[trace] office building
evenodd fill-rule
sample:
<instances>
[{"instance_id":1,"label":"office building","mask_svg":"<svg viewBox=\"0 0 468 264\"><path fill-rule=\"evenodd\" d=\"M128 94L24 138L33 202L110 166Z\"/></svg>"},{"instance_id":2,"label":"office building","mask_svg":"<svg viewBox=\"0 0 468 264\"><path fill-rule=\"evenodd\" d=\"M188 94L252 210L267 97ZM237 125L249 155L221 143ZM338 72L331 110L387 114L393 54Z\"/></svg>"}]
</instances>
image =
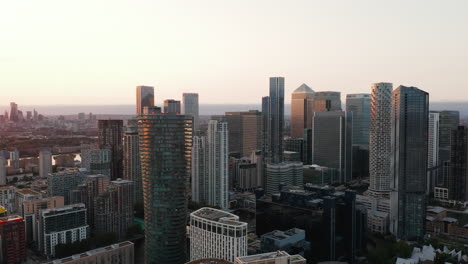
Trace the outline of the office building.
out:
<instances>
[{"instance_id":1,"label":"office building","mask_svg":"<svg viewBox=\"0 0 468 264\"><path fill-rule=\"evenodd\" d=\"M52 197L37 197L31 200L24 201L22 206L23 210L23 217L25 221L26 225L26 237L28 242L38 242L39 236L38 230L38 226L40 211L44 209L59 208L64 206L64 197L60 196L54 196Z\"/></svg>"},{"instance_id":2,"label":"office building","mask_svg":"<svg viewBox=\"0 0 468 264\"><path fill-rule=\"evenodd\" d=\"M346 100L346 112L353 113L353 145L363 146L368 148L369 144L370 121L371 109L371 94L348 94Z\"/></svg>"},{"instance_id":3,"label":"office building","mask_svg":"<svg viewBox=\"0 0 468 264\"><path fill-rule=\"evenodd\" d=\"M439 160L441 163L450 160L451 140L451 136L452 130L456 130L460 123L460 115L459 111L444 110L439 112Z\"/></svg>"},{"instance_id":4,"label":"office building","mask_svg":"<svg viewBox=\"0 0 468 264\"><path fill-rule=\"evenodd\" d=\"M341 105L341 93L339 92L327 91L322 91L318 92L314 92L314 100L312 112L321 112L340 111L342 110Z\"/></svg>"},{"instance_id":5,"label":"office building","mask_svg":"<svg viewBox=\"0 0 468 264\"><path fill-rule=\"evenodd\" d=\"M143 203L143 191L142 182L140 161L139 144L138 128L129 126L126 131L124 135L123 144L123 153L124 157L123 161L124 173L123 178L127 180L133 181L134 187L134 203Z\"/></svg>"},{"instance_id":6,"label":"office building","mask_svg":"<svg viewBox=\"0 0 468 264\"><path fill-rule=\"evenodd\" d=\"M426 194L429 195L433 193L436 186L443 185L443 181L439 181L439 177L438 176L440 172L439 151L439 113L432 111L429 113L428 134L428 164L427 181L427 185Z\"/></svg>"},{"instance_id":7,"label":"office building","mask_svg":"<svg viewBox=\"0 0 468 264\"><path fill-rule=\"evenodd\" d=\"M193 120L191 116L172 114L155 114L140 116L138 120L139 129L140 152L143 182L145 221L145 258L148 263L154 263L175 264L184 263L186 254L185 246L186 234L187 204L187 191L191 168L191 152L193 133Z\"/></svg>"},{"instance_id":8,"label":"office building","mask_svg":"<svg viewBox=\"0 0 468 264\"><path fill-rule=\"evenodd\" d=\"M301 229L296 228L292 228L285 231L275 230L262 235L261 238L261 250L264 252L284 251L292 253L292 252L297 253L304 255L305 251L310 250L310 243L305 240L305 231Z\"/></svg>"},{"instance_id":9,"label":"office building","mask_svg":"<svg viewBox=\"0 0 468 264\"><path fill-rule=\"evenodd\" d=\"M302 138L289 138L284 140L284 153L288 152L286 151L292 152L296 152L299 157L298 161L305 163L304 152L304 139ZM287 159L285 155L285 160Z\"/></svg>"},{"instance_id":10,"label":"office building","mask_svg":"<svg viewBox=\"0 0 468 264\"><path fill-rule=\"evenodd\" d=\"M95 146L89 145L81 145L81 168L85 168L88 173L93 174L103 174L111 177L111 165L112 153L110 149L100 149Z\"/></svg>"},{"instance_id":11,"label":"office building","mask_svg":"<svg viewBox=\"0 0 468 264\"><path fill-rule=\"evenodd\" d=\"M39 174L41 178L46 178L51 172L52 174L52 155L51 151L47 149L44 149L40 151L39 156Z\"/></svg>"},{"instance_id":12,"label":"office building","mask_svg":"<svg viewBox=\"0 0 468 264\"><path fill-rule=\"evenodd\" d=\"M332 112L316 112L313 117L312 158L312 163L322 166L339 170L340 175L338 183L345 183L351 180L352 170L352 138L353 118L352 113L349 113L338 111Z\"/></svg>"},{"instance_id":13,"label":"office building","mask_svg":"<svg viewBox=\"0 0 468 264\"><path fill-rule=\"evenodd\" d=\"M391 190L391 209L390 230L398 239L407 240L415 240L423 238L425 231L426 188L427 166L428 136L429 96L427 92L418 89L414 87L399 86L393 93L392 105L392 153L391 160L392 167Z\"/></svg>"},{"instance_id":14,"label":"office building","mask_svg":"<svg viewBox=\"0 0 468 264\"><path fill-rule=\"evenodd\" d=\"M0 156L0 186L8 184L7 183L7 175L6 170L7 172L6 164L6 160L4 156Z\"/></svg>"},{"instance_id":15,"label":"office building","mask_svg":"<svg viewBox=\"0 0 468 264\"><path fill-rule=\"evenodd\" d=\"M369 151L369 168L370 180L369 191L374 194L388 197L390 190L390 177L391 139L391 124L392 102L392 95L393 85L390 83L376 83L372 85L371 102L371 117Z\"/></svg>"},{"instance_id":16,"label":"office building","mask_svg":"<svg viewBox=\"0 0 468 264\"><path fill-rule=\"evenodd\" d=\"M27 258L26 235L25 234L25 222L23 218L17 215L12 215L10 216L0 217L0 244L1 250L0 259L0 263L12 264L17 263L24 263Z\"/></svg>"},{"instance_id":17,"label":"office building","mask_svg":"<svg viewBox=\"0 0 468 264\"><path fill-rule=\"evenodd\" d=\"M451 148L450 152L451 156L450 163L450 170L448 176L448 192L450 200L464 201L468 200L468 132L468 128L464 126L459 126L456 130L452 130L451 139Z\"/></svg>"},{"instance_id":18,"label":"office building","mask_svg":"<svg viewBox=\"0 0 468 264\"><path fill-rule=\"evenodd\" d=\"M134 244L129 241L125 241L119 243L104 247L95 249L79 254L74 255L64 258L52 261L46 264L86 264L90 263L97 264L134 264Z\"/></svg>"},{"instance_id":19,"label":"office building","mask_svg":"<svg viewBox=\"0 0 468 264\"><path fill-rule=\"evenodd\" d=\"M136 105L137 107L136 112L137 116L142 115L143 113L143 108L146 107L154 107L154 87L148 86L137 86L136 89Z\"/></svg>"},{"instance_id":20,"label":"office building","mask_svg":"<svg viewBox=\"0 0 468 264\"><path fill-rule=\"evenodd\" d=\"M269 97L262 97L262 131L263 137L262 141L263 147L263 153L266 163L281 163L283 160L284 116L284 92L285 82L284 77L271 77L270 80Z\"/></svg>"},{"instance_id":21,"label":"office building","mask_svg":"<svg viewBox=\"0 0 468 264\"><path fill-rule=\"evenodd\" d=\"M0 186L0 205L6 208L9 213L14 213L16 210L15 198L17 189L13 186Z\"/></svg>"},{"instance_id":22,"label":"office building","mask_svg":"<svg viewBox=\"0 0 468 264\"><path fill-rule=\"evenodd\" d=\"M293 139L296 138L302 138L304 129L311 128L312 124L311 122L313 113L314 95L314 91L308 86L305 84L303 84L295 90L292 94L291 101L291 130L290 135Z\"/></svg>"},{"instance_id":23,"label":"office building","mask_svg":"<svg viewBox=\"0 0 468 264\"><path fill-rule=\"evenodd\" d=\"M265 190L266 194L271 195L279 192L281 186L293 185L297 186L303 184L303 164L300 162L281 162L283 163L270 164L266 164L266 186Z\"/></svg>"},{"instance_id":24,"label":"office building","mask_svg":"<svg viewBox=\"0 0 468 264\"><path fill-rule=\"evenodd\" d=\"M164 113L171 113L180 114L181 112L181 102L177 100L172 99L168 99L164 101L164 110L163 108Z\"/></svg>"},{"instance_id":25,"label":"office building","mask_svg":"<svg viewBox=\"0 0 468 264\"><path fill-rule=\"evenodd\" d=\"M183 93L182 100L182 114L187 115L192 115L193 117L193 122L194 132L198 132L199 130L199 97L198 93Z\"/></svg>"},{"instance_id":26,"label":"office building","mask_svg":"<svg viewBox=\"0 0 468 264\"><path fill-rule=\"evenodd\" d=\"M229 130L229 151L233 154L237 154L241 157L245 157L250 155L252 151L261 149L261 112L254 110L250 110L243 112L226 112L224 119L228 124Z\"/></svg>"},{"instance_id":27,"label":"office building","mask_svg":"<svg viewBox=\"0 0 468 264\"><path fill-rule=\"evenodd\" d=\"M65 204L69 204L71 191L76 189L79 185L83 183L84 179L84 173L77 171L69 171L67 172L62 172L54 173L50 174L47 179L48 187L48 195L53 196L64 196Z\"/></svg>"},{"instance_id":28,"label":"office building","mask_svg":"<svg viewBox=\"0 0 468 264\"><path fill-rule=\"evenodd\" d=\"M218 206L224 209L228 207L228 189L229 191L228 181L228 127L226 122L219 122L215 120L210 120L208 126L208 133L207 137L195 137L192 152L194 156L192 172L192 200L214 206Z\"/></svg>"},{"instance_id":29,"label":"office building","mask_svg":"<svg viewBox=\"0 0 468 264\"><path fill-rule=\"evenodd\" d=\"M14 148L14 150L10 152L9 166L14 168L15 169L19 169L20 160L20 156L19 152L17 148Z\"/></svg>"},{"instance_id":30,"label":"office building","mask_svg":"<svg viewBox=\"0 0 468 264\"><path fill-rule=\"evenodd\" d=\"M273 231L297 228L305 230L305 240L310 242L310 262L314 263L322 261L334 261L338 260L350 263L358 263L357 258L363 255L367 246L366 231L366 210L356 203L356 193L350 190L338 191L334 187L307 185L303 187L294 187L290 186L283 188L281 192L270 197L265 197L256 200L256 233L260 236Z\"/></svg>"},{"instance_id":31,"label":"office building","mask_svg":"<svg viewBox=\"0 0 468 264\"><path fill-rule=\"evenodd\" d=\"M69 244L89 238L89 227L87 223L87 210L84 204L74 204L63 207L40 210L39 227L39 250L46 256L55 256L55 247L59 244Z\"/></svg>"},{"instance_id":32,"label":"office building","mask_svg":"<svg viewBox=\"0 0 468 264\"><path fill-rule=\"evenodd\" d=\"M19 120L18 105L16 103L12 102L10 104L10 115L9 120L13 122L18 122Z\"/></svg>"},{"instance_id":33,"label":"office building","mask_svg":"<svg viewBox=\"0 0 468 264\"><path fill-rule=\"evenodd\" d=\"M98 143L100 149L111 149L111 179L123 178L123 120L98 120Z\"/></svg>"},{"instance_id":34,"label":"office building","mask_svg":"<svg viewBox=\"0 0 468 264\"><path fill-rule=\"evenodd\" d=\"M209 258L221 259L233 262L236 257L247 255L247 223L239 221L239 216L221 210L204 207L190 214L190 261Z\"/></svg>"}]
</instances>

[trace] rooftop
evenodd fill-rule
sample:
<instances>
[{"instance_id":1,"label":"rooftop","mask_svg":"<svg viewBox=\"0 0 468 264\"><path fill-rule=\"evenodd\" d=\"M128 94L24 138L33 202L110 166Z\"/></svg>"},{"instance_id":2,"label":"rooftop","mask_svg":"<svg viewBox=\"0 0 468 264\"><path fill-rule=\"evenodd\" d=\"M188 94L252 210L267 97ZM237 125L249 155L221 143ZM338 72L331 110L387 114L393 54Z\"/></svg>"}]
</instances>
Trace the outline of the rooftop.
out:
<instances>
[{"instance_id":1,"label":"rooftop","mask_svg":"<svg viewBox=\"0 0 468 264\"><path fill-rule=\"evenodd\" d=\"M50 262L47 264L59 264L66 263L88 257L94 255L102 253L116 249L128 246L132 246L133 248L133 243L129 241L125 241L120 243L104 247L91 250L80 254L76 254L68 257Z\"/></svg>"},{"instance_id":2,"label":"rooftop","mask_svg":"<svg viewBox=\"0 0 468 264\"><path fill-rule=\"evenodd\" d=\"M284 251L275 251L277 252L272 252L254 255L252 255L241 257L236 258L242 262L249 262L261 260L269 260L279 258L283 258L291 256L286 252Z\"/></svg>"},{"instance_id":3,"label":"rooftop","mask_svg":"<svg viewBox=\"0 0 468 264\"><path fill-rule=\"evenodd\" d=\"M236 225L238 226L245 225L248 223L241 222L239 221L239 217L236 215L217 209L206 207L204 207L192 213L191 216L194 216L198 217L214 222L219 222L231 225Z\"/></svg>"},{"instance_id":4,"label":"rooftop","mask_svg":"<svg viewBox=\"0 0 468 264\"><path fill-rule=\"evenodd\" d=\"M293 93L314 93L314 92L310 87L305 84L303 84L297 88Z\"/></svg>"},{"instance_id":5,"label":"rooftop","mask_svg":"<svg viewBox=\"0 0 468 264\"><path fill-rule=\"evenodd\" d=\"M18 188L17 193L20 193L26 195L41 195L41 193L36 191L32 189L28 189L30 188L26 189L19 189Z\"/></svg>"}]
</instances>

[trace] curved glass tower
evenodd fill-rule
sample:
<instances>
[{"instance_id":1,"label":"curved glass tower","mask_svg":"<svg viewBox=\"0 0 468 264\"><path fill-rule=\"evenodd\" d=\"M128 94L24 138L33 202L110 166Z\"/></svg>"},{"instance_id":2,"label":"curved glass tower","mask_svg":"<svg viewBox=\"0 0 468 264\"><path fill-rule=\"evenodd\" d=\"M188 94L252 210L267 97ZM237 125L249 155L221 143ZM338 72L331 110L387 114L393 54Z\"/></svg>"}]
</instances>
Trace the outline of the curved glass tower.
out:
<instances>
[{"instance_id":1,"label":"curved glass tower","mask_svg":"<svg viewBox=\"0 0 468 264\"><path fill-rule=\"evenodd\" d=\"M191 166L191 156L193 121L192 116L173 114L157 114L143 115L138 118L141 166L143 183L146 240L145 244L145 253L146 263L153 264L181 264L186 262L186 232L187 210L187 190Z\"/></svg>"}]
</instances>

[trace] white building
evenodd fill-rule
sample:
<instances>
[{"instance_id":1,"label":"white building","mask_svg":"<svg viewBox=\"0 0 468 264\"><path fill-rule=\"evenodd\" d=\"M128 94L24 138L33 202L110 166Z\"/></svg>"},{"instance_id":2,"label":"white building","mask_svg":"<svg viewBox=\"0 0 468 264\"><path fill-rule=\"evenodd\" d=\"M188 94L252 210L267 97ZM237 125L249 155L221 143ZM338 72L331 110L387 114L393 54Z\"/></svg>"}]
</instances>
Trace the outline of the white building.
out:
<instances>
[{"instance_id":1,"label":"white building","mask_svg":"<svg viewBox=\"0 0 468 264\"><path fill-rule=\"evenodd\" d=\"M374 232L385 234L388 232L389 228L390 199L379 197L372 196L368 195L356 195L356 202L362 206L367 209L367 227L369 231Z\"/></svg>"},{"instance_id":2,"label":"white building","mask_svg":"<svg viewBox=\"0 0 468 264\"><path fill-rule=\"evenodd\" d=\"M190 214L190 261L201 259L212 258L226 260L232 262L238 257L247 255L247 223L239 221L239 217L221 210L204 207Z\"/></svg>"},{"instance_id":3,"label":"white building","mask_svg":"<svg viewBox=\"0 0 468 264\"><path fill-rule=\"evenodd\" d=\"M390 161L391 155L391 130L392 96L393 85L390 83L376 83L372 85L371 117L370 132L369 155L369 165L370 183L369 190L377 194L388 196L390 191L391 167Z\"/></svg>"},{"instance_id":4,"label":"white building","mask_svg":"<svg viewBox=\"0 0 468 264\"><path fill-rule=\"evenodd\" d=\"M229 185L228 170L228 130L226 122L219 122L215 120L210 120L208 127L208 137L194 137L194 142L192 150L192 199L195 201L223 208L228 208L228 189Z\"/></svg>"},{"instance_id":5,"label":"white building","mask_svg":"<svg viewBox=\"0 0 468 264\"><path fill-rule=\"evenodd\" d=\"M67 244L83 240L89 238L89 226L87 223L87 210L84 204L73 204L64 207L41 210L39 221L39 249L45 256L55 256L55 247L59 244Z\"/></svg>"},{"instance_id":6,"label":"white building","mask_svg":"<svg viewBox=\"0 0 468 264\"><path fill-rule=\"evenodd\" d=\"M123 140L123 167L124 173L123 175L124 179L133 181L134 185L134 195L135 193L134 202L139 203L143 202L143 192L141 170L140 162L139 143L139 138L138 133L136 127L127 127L127 130L124 135Z\"/></svg>"},{"instance_id":7,"label":"white building","mask_svg":"<svg viewBox=\"0 0 468 264\"><path fill-rule=\"evenodd\" d=\"M266 164L266 193L270 195L274 193L279 193L279 186L282 185L295 185L295 186L303 184L303 162L284 162L276 164Z\"/></svg>"},{"instance_id":8,"label":"white building","mask_svg":"<svg viewBox=\"0 0 468 264\"><path fill-rule=\"evenodd\" d=\"M428 195L433 192L435 187L437 183L436 181L438 177L438 169L436 168L439 164L439 112L429 112L428 136L428 161L427 184L427 188L426 192Z\"/></svg>"},{"instance_id":9,"label":"white building","mask_svg":"<svg viewBox=\"0 0 468 264\"><path fill-rule=\"evenodd\" d=\"M44 149L40 151L39 156L39 173L40 177L45 178L51 173L52 173L52 155L51 151L47 149Z\"/></svg>"},{"instance_id":10,"label":"white building","mask_svg":"<svg viewBox=\"0 0 468 264\"><path fill-rule=\"evenodd\" d=\"M275 252L265 253L261 254L245 256L236 258L235 264L306 264L306 259L299 255L290 255L284 251L277 251Z\"/></svg>"},{"instance_id":11,"label":"white building","mask_svg":"<svg viewBox=\"0 0 468 264\"><path fill-rule=\"evenodd\" d=\"M195 133L199 130L199 97L197 93L183 93L182 104L182 114L191 115L193 116L193 127Z\"/></svg>"}]
</instances>

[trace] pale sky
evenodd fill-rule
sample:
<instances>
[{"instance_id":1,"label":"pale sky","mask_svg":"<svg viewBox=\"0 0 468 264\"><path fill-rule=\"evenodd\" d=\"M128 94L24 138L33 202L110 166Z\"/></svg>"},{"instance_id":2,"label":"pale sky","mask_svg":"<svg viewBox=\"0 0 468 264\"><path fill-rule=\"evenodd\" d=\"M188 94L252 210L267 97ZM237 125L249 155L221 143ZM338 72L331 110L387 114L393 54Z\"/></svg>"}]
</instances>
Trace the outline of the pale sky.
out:
<instances>
[{"instance_id":1,"label":"pale sky","mask_svg":"<svg viewBox=\"0 0 468 264\"><path fill-rule=\"evenodd\" d=\"M0 106L14 101L21 105L56 104L135 104L135 85L155 85L156 103L168 98L181 99L182 92L199 92L201 103L261 103L261 96L268 95L268 77L283 75L286 79L286 103L290 102L290 93L304 82L317 91L334 90L343 94L369 92L371 83L383 81L415 86L430 93L431 101L468 101L468 0L462 0L260 0L162 0L0 0Z\"/></svg>"}]
</instances>

